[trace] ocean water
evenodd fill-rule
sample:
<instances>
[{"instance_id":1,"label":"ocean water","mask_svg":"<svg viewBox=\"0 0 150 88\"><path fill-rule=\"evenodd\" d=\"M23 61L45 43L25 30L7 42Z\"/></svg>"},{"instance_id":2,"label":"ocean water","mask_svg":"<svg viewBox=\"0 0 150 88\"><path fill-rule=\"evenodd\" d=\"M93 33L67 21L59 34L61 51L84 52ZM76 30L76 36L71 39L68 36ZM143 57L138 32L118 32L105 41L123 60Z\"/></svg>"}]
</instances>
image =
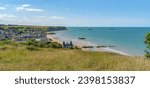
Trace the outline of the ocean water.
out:
<instances>
[{"instance_id":1,"label":"ocean water","mask_svg":"<svg viewBox=\"0 0 150 88\"><path fill-rule=\"evenodd\" d=\"M144 50L146 49L146 45L144 43L144 38L146 33L149 32L150 32L150 27L67 27L68 30L60 31L56 32L56 36L60 38L61 40L72 41L82 41L77 38L82 37L86 38L86 40L82 40L86 43L90 45L105 45L110 46L108 45L117 46L110 49L125 53L130 55L143 56L144 54Z\"/></svg>"}]
</instances>

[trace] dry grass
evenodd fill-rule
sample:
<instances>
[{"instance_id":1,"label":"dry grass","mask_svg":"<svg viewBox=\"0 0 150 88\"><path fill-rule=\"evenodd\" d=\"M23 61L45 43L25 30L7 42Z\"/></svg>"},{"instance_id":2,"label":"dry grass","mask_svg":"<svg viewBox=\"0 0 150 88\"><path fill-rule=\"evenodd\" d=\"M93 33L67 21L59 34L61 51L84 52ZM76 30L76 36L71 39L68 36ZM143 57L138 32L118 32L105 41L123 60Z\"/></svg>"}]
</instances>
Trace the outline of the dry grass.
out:
<instances>
[{"instance_id":1,"label":"dry grass","mask_svg":"<svg viewBox=\"0 0 150 88\"><path fill-rule=\"evenodd\" d=\"M28 50L24 47L13 48L10 46L6 46L10 48L8 48L5 50L0 50L0 70L15 71L17 70L22 71L54 71L52 70L67 71L69 70L74 71L74 70L81 71L88 71L86 70L95 71L123 71L142 71L142 70L146 71L146 70L150 71L150 60L139 57L129 57L116 54L112 53L104 52L86 52L78 50L73 50L53 49L41 49L37 51L30 51Z\"/></svg>"}]
</instances>

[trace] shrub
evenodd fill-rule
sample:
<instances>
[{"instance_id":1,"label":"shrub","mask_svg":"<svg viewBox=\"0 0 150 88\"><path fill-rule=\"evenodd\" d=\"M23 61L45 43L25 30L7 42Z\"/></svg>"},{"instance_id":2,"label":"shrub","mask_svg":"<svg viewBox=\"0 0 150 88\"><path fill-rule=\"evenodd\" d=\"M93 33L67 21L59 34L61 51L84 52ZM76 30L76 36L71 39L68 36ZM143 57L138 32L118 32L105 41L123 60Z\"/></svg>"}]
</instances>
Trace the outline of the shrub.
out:
<instances>
[{"instance_id":1,"label":"shrub","mask_svg":"<svg viewBox=\"0 0 150 88\"><path fill-rule=\"evenodd\" d=\"M145 56L148 58L150 58L150 51L149 53L150 47L150 32L148 32L145 37L145 41L144 41L147 47L146 46L147 50L145 50L145 54L146 52Z\"/></svg>"},{"instance_id":2,"label":"shrub","mask_svg":"<svg viewBox=\"0 0 150 88\"><path fill-rule=\"evenodd\" d=\"M49 41L44 43L42 42L37 42L36 40L30 39L28 41L27 39L26 45L31 46L31 45L34 46L44 48L62 48L62 45L56 42L53 42Z\"/></svg>"},{"instance_id":3,"label":"shrub","mask_svg":"<svg viewBox=\"0 0 150 88\"><path fill-rule=\"evenodd\" d=\"M38 43L33 39L28 39L26 43L26 44L30 46L30 45L34 45L34 46Z\"/></svg>"},{"instance_id":4,"label":"shrub","mask_svg":"<svg viewBox=\"0 0 150 88\"><path fill-rule=\"evenodd\" d=\"M0 46L0 50L6 50L7 48L8 47L2 46Z\"/></svg>"},{"instance_id":5,"label":"shrub","mask_svg":"<svg viewBox=\"0 0 150 88\"><path fill-rule=\"evenodd\" d=\"M52 42L51 44L50 42L50 48L62 48L62 45L56 42Z\"/></svg>"},{"instance_id":6,"label":"shrub","mask_svg":"<svg viewBox=\"0 0 150 88\"><path fill-rule=\"evenodd\" d=\"M37 50L37 48L32 45L28 46L27 45L27 49L33 51L33 50Z\"/></svg>"}]
</instances>

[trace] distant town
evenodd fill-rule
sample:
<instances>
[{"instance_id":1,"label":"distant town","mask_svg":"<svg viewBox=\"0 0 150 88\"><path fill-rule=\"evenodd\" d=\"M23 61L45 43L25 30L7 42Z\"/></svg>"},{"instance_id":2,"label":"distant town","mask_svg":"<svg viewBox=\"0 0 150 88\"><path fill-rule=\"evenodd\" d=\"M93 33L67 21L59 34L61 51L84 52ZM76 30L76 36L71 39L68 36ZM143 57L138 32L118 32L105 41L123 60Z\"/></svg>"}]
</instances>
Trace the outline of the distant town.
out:
<instances>
[{"instance_id":1,"label":"distant town","mask_svg":"<svg viewBox=\"0 0 150 88\"><path fill-rule=\"evenodd\" d=\"M4 40L11 39L12 41L19 42L24 42L28 40L29 39L33 39L37 41L43 42L47 42L48 38L47 40L46 33L50 31L55 31L66 30L66 28L64 27L54 27L50 26L52 27L46 26L38 26L22 25L18 25L10 24L6 25L4 24L0 24L0 40Z\"/></svg>"}]
</instances>

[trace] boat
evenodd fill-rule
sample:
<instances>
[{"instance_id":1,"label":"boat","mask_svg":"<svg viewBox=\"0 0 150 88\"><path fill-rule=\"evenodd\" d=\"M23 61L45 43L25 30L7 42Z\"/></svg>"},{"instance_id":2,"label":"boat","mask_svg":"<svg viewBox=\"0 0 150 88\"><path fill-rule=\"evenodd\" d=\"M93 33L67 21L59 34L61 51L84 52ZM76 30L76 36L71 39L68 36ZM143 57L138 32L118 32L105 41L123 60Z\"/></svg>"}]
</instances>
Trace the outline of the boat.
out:
<instances>
[{"instance_id":1,"label":"boat","mask_svg":"<svg viewBox=\"0 0 150 88\"><path fill-rule=\"evenodd\" d=\"M87 38L81 37L80 37L77 39L84 40Z\"/></svg>"},{"instance_id":2,"label":"boat","mask_svg":"<svg viewBox=\"0 0 150 88\"><path fill-rule=\"evenodd\" d=\"M110 30L116 30L114 28L110 28Z\"/></svg>"},{"instance_id":3,"label":"boat","mask_svg":"<svg viewBox=\"0 0 150 88\"><path fill-rule=\"evenodd\" d=\"M57 33L51 32L47 33L51 35L53 35Z\"/></svg>"},{"instance_id":4,"label":"boat","mask_svg":"<svg viewBox=\"0 0 150 88\"><path fill-rule=\"evenodd\" d=\"M87 29L90 30L94 30L91 28Z\"/></svg>"}]
</instances>

